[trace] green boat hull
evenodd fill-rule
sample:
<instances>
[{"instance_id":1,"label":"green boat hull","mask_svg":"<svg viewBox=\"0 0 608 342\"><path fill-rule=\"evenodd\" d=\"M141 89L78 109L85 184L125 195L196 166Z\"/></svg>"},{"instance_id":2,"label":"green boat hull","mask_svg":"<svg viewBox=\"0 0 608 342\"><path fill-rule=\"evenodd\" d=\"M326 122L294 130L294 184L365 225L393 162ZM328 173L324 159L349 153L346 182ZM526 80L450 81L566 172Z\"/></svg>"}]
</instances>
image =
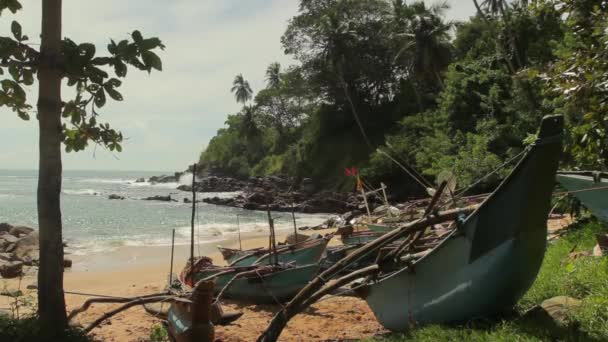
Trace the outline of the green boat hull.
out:
<instances>
[{"instance_id":1,"label":"green boat hull","mask_svg":"<svg viewBox=\"0 0 608 342\"><path fill-rule=\"evenodd\" d=\"M546 225L554 179L561 150L561 135L563 124L561 115L543 118L538 143L533 145L522 160L491 196L452 233L430 252L411 266L400 269L359 290L359 295L365 299L380 323L392 331L407 331L414 323L421 324L455 322L496 314L513 306L532 285L539 271L545 253L547 230Z\"/></svg>"},{"instance_id":2,"label":"green boat hull","mask_svg":"<svg viewBox=\"0 0 608 342\"><path fill-rule=\"evenodd\" d=\"M259 304L272 304L278 302L287 302L292 298L316 276L319 270L319 264L314 264L305 266L290 268L263 275L260 277L256 276L236 279L225 292L223 296L227 298ZM216 278L215 293L219 293L234 276L240 272L245 271L237 269L228 273L223 273ZM207 270L197 273L194 278L195 282L222 272L222 267L217 269Z\"/></svg>"},{"instance_id":3,"label":"green boat hull","mask_svg":"<svg viewBox=\"0 0 608 342\"><path fill-rule=\"evenodd\" d=\"M323 255L327 246L328 240L326 239L320 239L318 244L303 248L290 248L278 253L278 259L279 263L289 263L293 262L297 265L308 265L318 263ZM237 267L257 265L270 264L275 260L270 260L270 254L265 254L263 255L247 255L236 260L231 263L230 266Z\"/></svg>"},{"instance_id":4,"label":"green boat hull","mask_svg":"<svg viewBox=\"0 0 608 342\"><path fill-rule=\"evenodd\" d=\"M393 227L385 225L377 224L368 224L367 226L370 231L381 233L385 233L390 231L394 228Z\"/></svg>"},{"instance_id":5,"label":"green boat hull","mask_svg":"<svg viewBox=\"0 0 608 342\"><path fill-rule=\"evenodd\" d=\"M604 222L608 222L608 179L602 178L597 181L591 176L576 175L558 174L556 177L557 181L568 191L574 196L599 219Z\"/></svg>"}]
</instances>

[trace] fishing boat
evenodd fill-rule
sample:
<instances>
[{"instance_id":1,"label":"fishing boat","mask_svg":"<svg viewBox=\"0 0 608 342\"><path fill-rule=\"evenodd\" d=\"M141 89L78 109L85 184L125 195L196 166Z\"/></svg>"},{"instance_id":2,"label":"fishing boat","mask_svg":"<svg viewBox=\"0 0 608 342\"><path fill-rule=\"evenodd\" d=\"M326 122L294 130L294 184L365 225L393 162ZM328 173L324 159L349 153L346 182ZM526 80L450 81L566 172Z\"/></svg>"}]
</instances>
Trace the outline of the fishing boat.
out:
<instances>
[{"instance_id":1,"label":"fishing boat","mask_svg":"<svg viewBox=\"0 0 608 342\"><path fill-rule=\"evenodd\" d=\"M559 171L556 177L557 181L568 191L568 193L574 196L599 219L608 223L608 173L596 171Z\"/></svg>"},{"instance_id":2,"label":"fishing boat","mask_svg":"<svg viewBox=\"0 0 608 342\"><path fill-rule=\"evenodd\" d=\"M547 228L546 223L561 147L563 120L562 116L551 116L543 118L537 141L529 147L525 155L510 174L488 198L471 214L459 223L457 228L432 250L406 266L391 272L383 272L356 291L366 301L383 327L395 331L407 331L414 322L422 324L461 321L477 317L491 315L513 306L534 282L542 262L546 245Z\"/></svg>"},{"instance_id":3,"label":"fishing boat","mask_svg":"<svg viewBox=\"0 0 608 342\"><path fill-rule=\"evenodd\" d=\"M223 247L218 245L217 247L221 254L224 260L229 264L230 264L246 255L255 254L259 255L264 254L268 252L268 250L262 247L255 248L246 250L239 249L235 249Z\"/></svg>"},{"instance_id":4,"label":"fishing boat","mask_svg":"<svg viewBox=\"0 0 608 342\"><path fill-rule=\"evenodd\" d=\"M225 267L212 265L210 258L203 257L194 262L193 267L187 266L180 276L181 282L191 287L200 281L215 279L214 291L216 295L222 293L222 297L259 304L269 304L288 301L304 287L311 280L316 276L319 270L319 263L302 266L291 264L256 265L241 267L235 267L229 266Z\"/></svg>"},{"instance_id":5,"label":"fishing boat","mask_svg":"<svg viewBox=\"0 0 608 342\"><path fill-rule=\"evenodd\" d=\"M306 265L318 263L324 253L331 236L326 237L312 238L299 243L287 245L277 246L276 255L279 263L289 263L293 262L297 265ZM229 265L235 267L242 266L248 266L262 264L267 264L271 263L271 252L267 249L261 249L234 259Z\"/></svg>"}]
</instances>

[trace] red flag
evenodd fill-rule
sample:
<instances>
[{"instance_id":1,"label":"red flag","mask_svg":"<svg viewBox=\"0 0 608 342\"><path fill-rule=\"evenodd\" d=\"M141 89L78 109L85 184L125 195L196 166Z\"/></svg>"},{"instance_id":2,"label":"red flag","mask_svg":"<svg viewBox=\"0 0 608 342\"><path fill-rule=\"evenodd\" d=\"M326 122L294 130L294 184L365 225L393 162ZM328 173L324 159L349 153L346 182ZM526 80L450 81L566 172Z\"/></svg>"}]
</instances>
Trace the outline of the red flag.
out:
<instances>
[{"instance_id":1,"label":"red flag","mask_svg":"<svg viewBox=\"0 0 608 342\"><path fill-rule=\"evenodd\" d=\"M350 177L356 176L358 173L358 171L356 167L353 167L349 168L345 168L344 172L345 174L345 176Z\"/></svg>"}]
</instances>

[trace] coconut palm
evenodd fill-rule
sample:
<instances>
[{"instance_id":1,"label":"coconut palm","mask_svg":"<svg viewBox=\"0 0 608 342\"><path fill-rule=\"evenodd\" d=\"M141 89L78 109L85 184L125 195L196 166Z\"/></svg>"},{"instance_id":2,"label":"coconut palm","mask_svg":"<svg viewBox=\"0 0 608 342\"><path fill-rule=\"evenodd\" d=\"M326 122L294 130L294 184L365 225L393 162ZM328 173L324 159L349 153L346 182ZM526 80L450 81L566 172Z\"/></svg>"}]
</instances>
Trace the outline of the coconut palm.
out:
<instances>
[{"instance_id":1,"label":"coconut palm","mask_svg":"<svg viewBox=\"0 0 608 342\"><path fill-rule=\"evenodd\" d=\"M280 63L276 62L274 62L269 65L266 71L266 81L269 88L276 88L280 85L281 79L281 67Z\"/></svg>"},{"instance_id":2,"label":"coconut palm","mask_svg":"<svg viewBox=\"0 0 608 342\"><path fill-rule=\"evenodd\" d=\"M401 47L395 58L396 59L407 53L413 53L411 60L413 74L419 78L425 78L426 75L430 75L435 78L438 85L443 87L440 75L440 71L448 65L451 57L449 40L450 38L449 33L453 25L451 22L444 22L442 18L444 12L448 7L446 3L434 5L428 8L423 2L417 2L410 5L404 5L394 14L398 17L396 21L402 26L400 29L401 33L395 35L396 39L400 41Z\"/></svg>"},{"instance_id":3,"label":"coconut palm","mask_svg":"<svg viewBox=\"0 0 608 342\"><path fill-rule=\"evenodd\" d=\"M253 92L247 80L246 81L241 73L235 76L232 87L231 92L235 94L236 101L244 104L252 99L252 94Z\"/></svg>"}]
</instances>

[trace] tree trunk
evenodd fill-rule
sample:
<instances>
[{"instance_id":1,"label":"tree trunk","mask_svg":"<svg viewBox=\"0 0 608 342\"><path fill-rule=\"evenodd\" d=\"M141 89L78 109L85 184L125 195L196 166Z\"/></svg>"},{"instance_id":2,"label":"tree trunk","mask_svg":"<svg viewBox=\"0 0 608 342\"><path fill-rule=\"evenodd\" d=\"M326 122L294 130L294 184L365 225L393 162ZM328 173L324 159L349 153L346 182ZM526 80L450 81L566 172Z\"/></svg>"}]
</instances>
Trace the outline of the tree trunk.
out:
<instances>
[{"instance_id":1,"label":"tree trunk","mask_svg":"<svg viewBox=\"0 0 608 342\"><path fill-rule=\"evenodd\" d=\"M63 285L63 261L62 224L60 202L60 196L62 177L61 144L61 75L59 67L61 56L61 42L62 0L42 0L41 56L38 75L39 85L38 111L39 127L39 173L37 198L39 231L40 235L40 264L38 276L38 309L41 322L49 332L59 335L67 326L67 321Z\"/></svg>"}]
</instances>

